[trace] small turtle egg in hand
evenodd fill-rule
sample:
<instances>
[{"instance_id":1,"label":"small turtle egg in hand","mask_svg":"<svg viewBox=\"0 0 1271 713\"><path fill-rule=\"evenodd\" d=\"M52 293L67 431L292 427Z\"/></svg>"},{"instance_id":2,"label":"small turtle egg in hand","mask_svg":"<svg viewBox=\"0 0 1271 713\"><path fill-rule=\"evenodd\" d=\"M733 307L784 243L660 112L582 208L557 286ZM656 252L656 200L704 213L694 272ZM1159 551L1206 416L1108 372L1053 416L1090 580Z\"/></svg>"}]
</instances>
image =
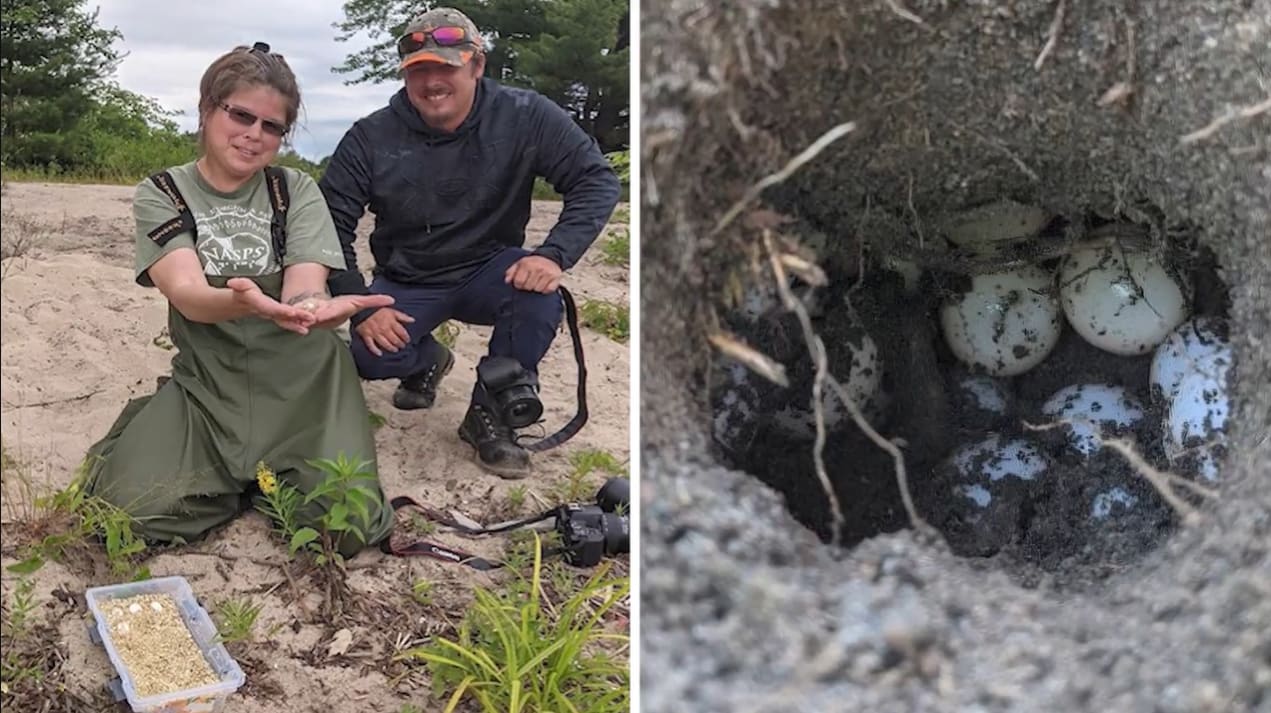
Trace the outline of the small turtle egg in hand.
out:
<instances>
[{"instance_id":1,"label":"small turtle egg in hand","mask_svg":"<svg viewBox=\"0 0 1271 713\"><path fill-rule=\"evenodd\" d=\"M1058 343L1061 325L1060 306L1052 291L1050 276L1040 268L1030 266L1011 272L977 275L973 277L971 289L946 303L941 310L942 329L946 342L956 357L968 366L979 367L996 376L1013 376L1027 371L1043 361Z\"/></svg>"},{"instance_id":2,"label":"small turtle egg in hand","mask_svg":"<svg viewBox=\"0 0 1271 713\"><path fill-rule=\"evenodd\" d=\"M1162 342L1166 336L1187 318L1190 286L1145 251L1124 248L1111 241L1100 241L1074 250L1064 259L1060 276L1061 296L1065 315L1077 333L1095 347L1117 355L1130 356L1146 353Z\"/></svg>"},{"instance_id":3,"label":"small turtle egg in hand","mask_svg":"<svg viewBox=\"0 0 1271 713\"><path fill-rule=\"evenodd\" d=\"M1101 438L1111 435L1117 431L1132 427L1143 418L1144 412L1139 402L1122 387L1103 384L1085 384L1064 387L1051 396L1043 405L1042 412L1048 416L1071 421L1066 428L1069 445L1084 456L1091 456L1101 448Z\"/></svg>"},{"instance_id":4,"label":"small turtle egg in hand","mask_svg":"<svg viewBox=\"0 0 1271 713\"><path fill-rule=\"evenodd\" d=\"M1210 376L1220 383L1225 383L1228 371L1233 362L1232 348L1229 342L1221 333L1219 320L1211 317L1198 317L1183 324L1171 333L1155 352L1151 365L1150 376L1154 396L1170 401L1174 399L1184 378L1192 373L1201 373Z\"/></svg>"}]
</instances>

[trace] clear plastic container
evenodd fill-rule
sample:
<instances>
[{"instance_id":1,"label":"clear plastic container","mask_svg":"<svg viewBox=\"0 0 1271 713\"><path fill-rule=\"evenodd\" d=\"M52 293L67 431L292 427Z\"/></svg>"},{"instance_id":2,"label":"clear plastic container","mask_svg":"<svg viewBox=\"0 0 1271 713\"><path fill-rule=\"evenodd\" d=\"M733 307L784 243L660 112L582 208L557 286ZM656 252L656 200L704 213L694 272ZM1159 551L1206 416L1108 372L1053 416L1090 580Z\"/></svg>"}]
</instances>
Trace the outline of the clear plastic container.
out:
<instances>
[{"instance_id":1,"label":"clear plastic container","mask_svg":"<svg viewBox=\"0 0 1271 713\"><path fill-rule=\"evenodd\" d=\"M238 664L217 639L217 629L207 612L198 602L186 578L175 576L87 589L86 594L87 603L95 618L94 639L101 642L119 676L117 695L122 692L121 700L126 699L133 713L217 713L223 710L228 697L244 684L245 676ZM139 696L134 683L111 639L103 609L109 601L143 594L168 594L175 601L183 620L219 681L212 685L146 697Z\"/></svg>"}]
</instances>

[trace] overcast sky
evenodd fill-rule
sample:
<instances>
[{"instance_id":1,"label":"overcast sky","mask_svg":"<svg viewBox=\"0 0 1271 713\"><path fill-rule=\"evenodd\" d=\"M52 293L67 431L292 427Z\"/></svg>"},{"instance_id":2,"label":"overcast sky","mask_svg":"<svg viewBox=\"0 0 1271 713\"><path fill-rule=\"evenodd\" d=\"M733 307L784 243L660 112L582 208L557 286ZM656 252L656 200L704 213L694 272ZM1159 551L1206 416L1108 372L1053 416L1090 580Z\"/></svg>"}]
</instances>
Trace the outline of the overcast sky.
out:
<instances>
[{"instance_id":1,"label":"overcast sky","mask_svg":"<svg viewBox=\"0 0 1271 713\"><path fill-rule=\"evenodd\" d=\"M285 57L298 78L302 97L302 112L293 139L295 150L314 162L331 153L353 121L385 105L399 85L394 82L345 86L348 76L331 71L349 55L371 44L364 35L339 44L333 23L344 19L341 0L213 0L209 2L140 0L88 0L87 8L100 7L98 23L101 28L117 27L124 37L116 46L128 53L115 74L121 87L158 100L165 108L183 112L175 118L186 131L197 128L198 83L205 69L215 58L236 46L264 40Z\"/></svg>"}]
</instances>

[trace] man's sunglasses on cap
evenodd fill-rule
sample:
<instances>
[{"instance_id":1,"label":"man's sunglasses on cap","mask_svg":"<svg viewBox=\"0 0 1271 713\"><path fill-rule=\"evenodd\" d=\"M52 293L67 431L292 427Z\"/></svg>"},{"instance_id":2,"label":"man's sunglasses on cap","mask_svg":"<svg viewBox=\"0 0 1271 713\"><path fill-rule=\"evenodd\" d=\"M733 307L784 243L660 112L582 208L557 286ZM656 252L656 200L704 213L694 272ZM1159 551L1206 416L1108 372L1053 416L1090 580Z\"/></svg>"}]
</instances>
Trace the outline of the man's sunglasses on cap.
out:
<instances>
[{"instance_id":1,"label":"man's sunglasses on cap","mask_svg":"<svg viewBox=\"0 0 1271 713\"><path fill-rule=\"evenodd\" d=\"M237 124L246 127L250 127L260 120L263 131L277 137L282 137L287 133L288 127L281 123L261 118L249 111L223 102L220 106Z\"/></svg>"},{"instance_id":2,"label":"man's sunglasses on cap","mask_svg":"<svg viewBox=\"0 0 1271 713\"><path fill-rule=\"evenodd\" d=\"M398 41L398 49L399 57L403 58L426 47L428 38L431 37L435 47L453 47L468 44L475 44L465 28L457 26L445 26L432 29L412 32L406 34Z\"/></svg>"}]
</instances>

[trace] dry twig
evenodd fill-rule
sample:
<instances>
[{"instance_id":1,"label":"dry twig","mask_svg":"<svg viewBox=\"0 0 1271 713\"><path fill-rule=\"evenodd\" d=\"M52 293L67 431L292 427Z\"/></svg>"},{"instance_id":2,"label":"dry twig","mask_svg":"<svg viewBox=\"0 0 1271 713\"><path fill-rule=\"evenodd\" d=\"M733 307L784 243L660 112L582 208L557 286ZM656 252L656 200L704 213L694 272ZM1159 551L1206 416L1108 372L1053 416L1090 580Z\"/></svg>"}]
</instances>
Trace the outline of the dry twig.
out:
<instances>
[{"instance_id":1,"label":"dry twig","mask_svg":"<svg viewBox=\"0 0 1271 713\"><path fill-rule=\"evenodd\" d=\"M746 367L757 374L782 387L787 387L789 383L784 366L765 354L726 334L720 332L708 336L708 340L722 353Z\"/></svg>"},{"instance_id":2,"label":"dry twig","mask_svg":"<svg viewBox=\"0 0 1271 713\"><path fill-rule=\"evenodd\" d=\"M833 127L792 159L779 171L763 178L748 189L741 199L728 210L708 235L714 236L726 227L755 199L767 188L782 182L836 140L856 129L856 122L847 122Z\"/></svg>"},{"instance_id":3,"label":"dry twig","mask_svg":"<svg viewBox=\"0 0 1271 713\"><path fill-rule=\"evenodd\" d=\"M898 0L885 0L888 7L893 13L905 20L926 28L926 24L922 18L907 9L900 4Z\"/></svg>"},{"instance_id":4,"label":"dry twig","mask_svg":"<svg viewBox=\"0 0 1271 713\"><path fill-rule=\"evenodd\" d=\"M1066 7L1066 0L1058 0L1056 11L1053 19L1048 31L1048 35L1046 43L1034 63L1034 70L1040 71L1044 63L1056 46L1062 27L1064 19Z\"/></svg>"},{"instance_id":5,"label":"dry twig","mask_svg":"<svg viewBox=\"0 0 1271 713\"><path fill-rule=\"evenodd\" d=\"M770 230L765 230L762 234L774 274L774 278L783 306L797 315L816 368L812 391L812 399L816 428L813 454L815 471L829 502L833 520L831 542L836 547L841 544L843 526L845 521L839 501L824 466L823 451L825 440L824 407L822 393L827 371L827 357L823 342L813 329L810 318L802 302L794 296L788 285L781 257L773 247Z\"/></svg>"},{"instance_id":6,"label":"dry twig","mask_svg":"<svg viewBox=\"0 0 1271 713\"><path fill-rule=\"evenodd\" d=\"M1271 96L1257 104L1233 111L1216 118L1203 128L1180 137L1180 143L1185 145L1190 144L1209 138L1224 126L1235 121L1245 119L1251 119L1261 114L1271 111Z\"/></svg>"}]
</instances>

